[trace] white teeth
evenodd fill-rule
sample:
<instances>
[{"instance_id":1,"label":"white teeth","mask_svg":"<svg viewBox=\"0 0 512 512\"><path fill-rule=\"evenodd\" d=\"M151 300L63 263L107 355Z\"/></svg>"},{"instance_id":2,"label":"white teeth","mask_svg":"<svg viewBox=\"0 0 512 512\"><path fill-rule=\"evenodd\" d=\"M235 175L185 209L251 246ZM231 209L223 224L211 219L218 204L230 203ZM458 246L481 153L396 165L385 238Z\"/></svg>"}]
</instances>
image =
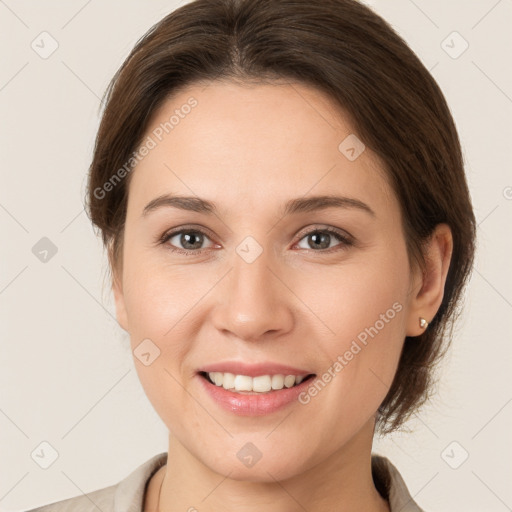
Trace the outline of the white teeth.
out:
<instances>
[{"instance_id":1,"label":"white teeth","mask_svg":"<svg viewBox=\"0 0 512 512\"><path fill-rule=\"evenodd\" d=\"M272 390L279 390L285 387L290 388L301 383L307 375L298 376L292 375L264 375L253 377L242 375L236 375L231 373L213 372L208 373L211 380L217 386L226 389L231 389L235 391L242 391L266 393Z\"/></svg>"},{"instance_id":2,"label":"white teeth","mask_svg":"<svg viewBox=\"0 0 512 512\"><path fill-rule=\"evenodd\" d=\"M291 375L289 375L284 378L284 385L288 388L292 387L295 383L295 376Z\"/></svg>"},{"instance_id":3,"label":"white teeth","mask_svg":"<svg viewBox=\"0 0 512 512\"><path fill-rule=\"evenodd\" d=\"M271 383L272 389L277 390L282 389L284 386L284 376L282 375L273 375L272 378Z\"/></svg>"},{"instance_id":4,"label":"white teeth","mask_svg":"<svg viewBox=\"0 0 512 512\"><path fill-rule=\"evenodd\" d=\"M234 381L234 386L235 390L242 391L252 391L252 378L247 376L240 375L236 375ZM223 376L221 372L216 372L215 380L216 386L219 379L223 383Z\"/></svg>"},{"instance_id":5,"label":"white teeth","mask_svg":"<svg viewBox=\"0 0 512 512\"><path fill-rule=\"evenodd\" d=\"M259 392L267 392L271 390L272 389L271 384L271 377L268 375L262 375L264 376L259 376L252 378L252 391Z\"/></svg>"},{"instance_id":6,"label":"white teeth","mask_svg":"<svg viewBox=\"0 0 512 512\"><path fill-rule=\"evenodd\" d=\"M224 373L223 376L223 382L222 384L225 390L226 389L234 388L235 376L234 374L230 373Z\"/></svg>"}]
</instances>

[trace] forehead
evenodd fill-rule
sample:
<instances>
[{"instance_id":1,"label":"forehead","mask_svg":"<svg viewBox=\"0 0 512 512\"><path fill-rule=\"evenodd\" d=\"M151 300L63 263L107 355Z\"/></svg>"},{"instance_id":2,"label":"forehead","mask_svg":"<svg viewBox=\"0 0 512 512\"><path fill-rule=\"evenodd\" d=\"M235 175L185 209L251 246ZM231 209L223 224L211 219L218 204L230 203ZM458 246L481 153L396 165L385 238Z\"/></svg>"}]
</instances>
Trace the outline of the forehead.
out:
<instances>
[{"instance_id":1,"label":"forehead","mask_svg":"<svg viewBox=\"0 0 512 512\"><path fill-rule=\"evenodd\" d=\"M313 194L345 194L373 204L376 210L398 206L387 183L385 173L375 154L366 148L354 159L362 148L347 116L326 94L304 84L241 85L228 82L190 85L165 101L149 120L143 144L152 147L132 171L129 204L141 212L147 202L164 193L196 195L221 203L227 208L243 200L244 208L269 207L271 201L278 205L290 198Z\"/></svg>"}]
</instances>

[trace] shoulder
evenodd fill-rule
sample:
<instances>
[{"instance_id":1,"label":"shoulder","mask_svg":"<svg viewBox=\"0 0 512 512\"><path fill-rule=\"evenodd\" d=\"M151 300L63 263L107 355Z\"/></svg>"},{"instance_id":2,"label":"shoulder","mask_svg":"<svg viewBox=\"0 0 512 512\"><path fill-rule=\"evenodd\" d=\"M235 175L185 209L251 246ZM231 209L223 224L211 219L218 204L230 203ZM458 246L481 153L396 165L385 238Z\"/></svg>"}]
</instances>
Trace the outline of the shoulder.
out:
<instances>
[{"instance_id":1,"label":"shoulder","mask_svg":"<svg viewBox=\"0 0 512 512\"><path fill-rule=\"evenodd\" d=\"M167 463L167 453L164 452L154 456L136 468L125 478L116 484L63 500L50 503L25 512L99 512L124 512L128 510L135 512L142 512L147 483L155 472Z\"/></svg>"},{"instance_id":2,"label":"shoulder","mask_svg":"<svg viewBox=\"0 0 512 512\"><path fill-rule=\"evenodd\" d=\"M114 512L114 496L118 485L113 485L108 487L104 488L82 495L55 502L27 511L25 512L96 512L100 510L103 512Z\"/></svg>"},{"instance_id":3,"label":"shoulder","mask_svg":"<svg viewBox=\"0 0 512 512\"><path fill-rule=\"evenodd\" d=\"M389 502L391 512L425 512L414 500L409 491L403 478L397 468L393 465L389 459L383 456L372 453L372 474L375 485L380 494Z\"/></svg>"}]
</instances>

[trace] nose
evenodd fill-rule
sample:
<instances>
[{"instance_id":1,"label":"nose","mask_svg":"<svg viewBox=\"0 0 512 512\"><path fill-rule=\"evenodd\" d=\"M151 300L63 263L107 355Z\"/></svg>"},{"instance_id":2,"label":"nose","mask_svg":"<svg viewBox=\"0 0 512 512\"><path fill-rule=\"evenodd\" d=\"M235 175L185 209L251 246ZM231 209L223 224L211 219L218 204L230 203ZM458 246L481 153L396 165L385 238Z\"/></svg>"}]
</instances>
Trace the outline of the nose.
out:
<instances>
[{"instance_id":1,"label":"nose","mask_svg":"<svg viewBox=\"0 0 512 512\"><path fill-rule=\"evenodd\" d=\"M279 275L279 271L269 266L269 259L264 251L255 261L249 263L236 254L233 259L233 266L226 278L222 280L217 291L219 299L213 314L213 322L215 327L224 334L231 333L232 337L247 341L256 341L268 338L276 338L292 329L294 320L293 311L293 295L284 283L286 279Z\"/></svg>"}]
</instances>

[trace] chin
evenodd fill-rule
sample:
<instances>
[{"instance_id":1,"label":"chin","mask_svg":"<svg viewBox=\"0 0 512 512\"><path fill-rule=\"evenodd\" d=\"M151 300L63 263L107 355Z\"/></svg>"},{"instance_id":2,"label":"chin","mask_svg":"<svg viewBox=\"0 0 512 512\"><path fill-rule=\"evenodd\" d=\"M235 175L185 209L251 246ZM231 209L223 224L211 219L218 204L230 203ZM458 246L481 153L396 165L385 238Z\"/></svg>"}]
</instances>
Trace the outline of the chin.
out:
<instances>
[{"instance_id":1,"label":"chin","mask_svg":"<svg viewBox=\"0 0 512 512\"><path fill-rule=\"evenodd\" d=\"M227 477L232 480L250 482L273 483L291 478L298 473L297 468L287 461L276 462L276 464L266 463L262 459L251 468L245 467L241 464L221 464L219 468L213 467L211 469L220 474Z\"/></svg>"},{"instance_id":2,"label":"chin","mask_svg":"<svg viewBox=\"0 0 512 512\"><path fill-rule=\"evenodd\" d=\"M263 447L256 439L254 445L250 442L233 443L236 447L231 446L211 453L206 457L201 458L203 464L211 470L232 480L252 482L264 482L273 483L277 480L285 480L295 476L305 469L305 461L299 458L295 450L283 445L280 450L267 439L267 444ZM259 451L255 445L260 446Z\"/></svg>"}]
</instances>

